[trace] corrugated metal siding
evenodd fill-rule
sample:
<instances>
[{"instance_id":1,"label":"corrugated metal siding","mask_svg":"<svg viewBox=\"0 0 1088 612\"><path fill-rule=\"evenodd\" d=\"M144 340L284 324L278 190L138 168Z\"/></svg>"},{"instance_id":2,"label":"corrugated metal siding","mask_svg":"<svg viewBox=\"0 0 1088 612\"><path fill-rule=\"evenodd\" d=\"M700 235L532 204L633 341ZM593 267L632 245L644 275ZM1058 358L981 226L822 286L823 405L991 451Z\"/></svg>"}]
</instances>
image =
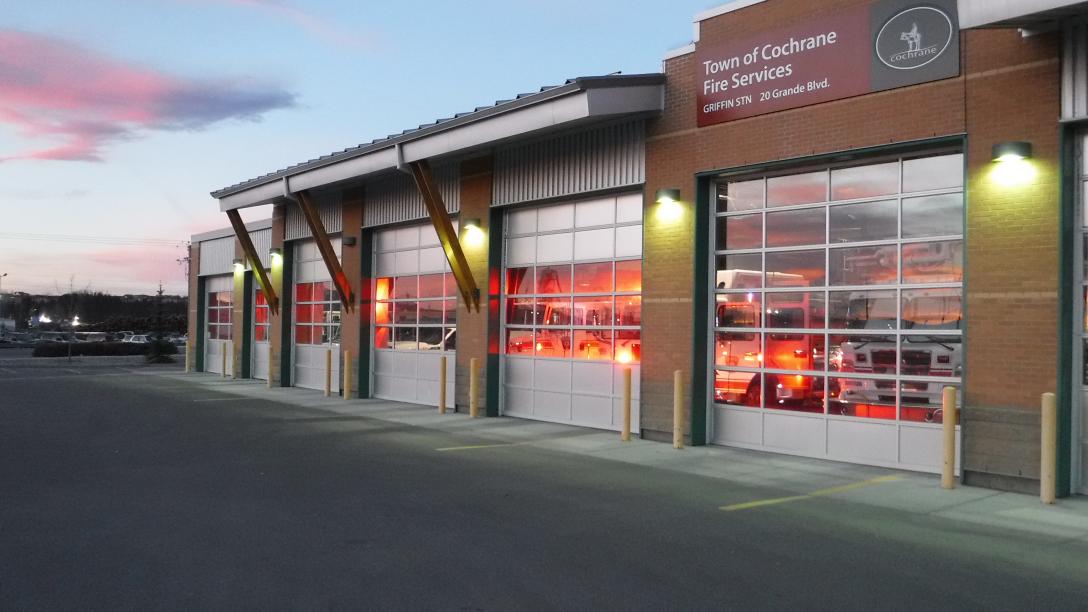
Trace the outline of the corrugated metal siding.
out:
<instances>
[{"instance_id":1,"label":"corrugated metal siding","mask_svg":"<svg viewBox=\"0 0 1088 612\"><path fill-rule=\"evenodd\" d=\"M367 184L363 227L373 227L428 218L422 198L412 176L402 172L397 172L375 179ZM452 214L460 211L460 197L459 168L457 164L447 164L433 168L433 173L447 211Z\"/></svg>"},{"instance_id":2,"label":"corrugated metal siding","mask_svg":"<svg viewBox=\"0 0 1088 612\"><path fill-rule=\"evenodd\" d=\"M1067 121L1088 118L1088 21L1081 19L1070 19L1064 24L1063 41L1062 86L1062 120Z\"/></svg>"},{"instance_id":3,"label":"corrugated metal siding","mask_svg":"<svg viewBox=\"0 0 1088 612\"><path fill-rule=\"evenodd\" d=\"M233 272L233 261L235 257L235 239L233 236L198 243L200 247L199 256L199 276L222 274L228 274Z\"/></svg>"},{"instance_id":4,"label":"corrugated metal siding","mask_svg":"<svg viewBox=\"0 0 1088 612\"><path fill-rule=\"evenodd\" d=\"M314 195L314 201L325 229L329 235L342 232L342 208L338 193L330 194ZM286 211L285 240L294 240L312 237L301 208L294 204L289 204Z\"/></svg>"},{"instance_id":5,"label":"corrugated metal siding","mask_svg":"<svg viewBox=\"0 0 1088 612\"><path fill-rule=\"evenodd\" d=\"M250 232L250 237L255 249L264 268L270 268L270 260L269 251L271 247L271 229L264 229Z\"/></svg>"},{"instance_id":6,"label":"corrugated metal siding","mask_svg":"<svg viewBox=\"0 0 1088 612\"><path fill-rule=\"evenodd\" d=\"M518 203L566 196L614 188L639 185L645 182L645 122L637 121L573 133L531 143L504 147L497 150L495 160L493 207Z\"/></svg>"}]
</instances>

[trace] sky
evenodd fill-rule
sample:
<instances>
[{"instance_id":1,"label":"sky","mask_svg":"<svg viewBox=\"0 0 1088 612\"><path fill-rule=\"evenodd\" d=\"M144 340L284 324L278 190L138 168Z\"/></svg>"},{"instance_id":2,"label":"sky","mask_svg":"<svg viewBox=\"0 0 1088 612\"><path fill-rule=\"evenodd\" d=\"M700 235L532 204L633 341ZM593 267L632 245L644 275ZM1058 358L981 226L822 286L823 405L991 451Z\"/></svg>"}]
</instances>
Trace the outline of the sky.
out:
<instances>
[{"instance_id":1,"label":"sky","mask_svg":"<svg viewBox=\"0 0 1088 612\"><path fill-rule=\"evenodd\" d=\"M619 0L478 1L260 0L6 0L0 13L0 269L2 290L54 294L75 290L151 294L161 282L167 294L185 294L184 245L192 234L230 225L209 192L277 169L578 76L660 71L664 52L691 42L693 14L720 3L712 0L629 1ZM268 207L247 210L246 220L271 216Z\"/></svg>"}]
</instances>

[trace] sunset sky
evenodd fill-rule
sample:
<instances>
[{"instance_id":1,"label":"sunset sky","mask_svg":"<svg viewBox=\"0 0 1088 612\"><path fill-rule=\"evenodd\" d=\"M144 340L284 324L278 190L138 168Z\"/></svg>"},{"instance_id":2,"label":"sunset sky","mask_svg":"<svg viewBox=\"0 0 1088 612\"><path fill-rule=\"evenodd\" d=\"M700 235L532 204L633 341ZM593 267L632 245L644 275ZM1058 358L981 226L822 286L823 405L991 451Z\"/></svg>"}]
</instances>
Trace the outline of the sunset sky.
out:
<instances>
[{"instance_id":1,"label":"sunset sky","mask_svg":"<svg viewBox=\"0 0 1088 612\"><path fill-rule=\"evenodd\" d=\"M184 244L191 234L228 225L208 192L276 169L577 76L659 71L664 51L690 42L692 15L716 3L711 0L652 2L562 0L465 2L333 0L38 0L6 3L0 15L0 271L3 290L51 293L88 289L116 293L153 293L161 279L168 293L185 293ZM249 218L268 216L268 209L253 209Z\"/></svg>"}]
</instances>

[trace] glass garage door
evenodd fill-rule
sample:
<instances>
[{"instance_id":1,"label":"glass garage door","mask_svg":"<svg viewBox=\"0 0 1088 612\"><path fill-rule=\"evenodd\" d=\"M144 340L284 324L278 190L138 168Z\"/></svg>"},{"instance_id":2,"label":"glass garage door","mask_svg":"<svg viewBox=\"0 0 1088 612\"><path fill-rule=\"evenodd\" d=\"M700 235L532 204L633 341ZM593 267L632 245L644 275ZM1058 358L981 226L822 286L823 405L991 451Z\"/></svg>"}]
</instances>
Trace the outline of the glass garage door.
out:
<instances>
[{"instance_id":1,"label":"glass garage door","mask_svg":"<svg viewBox=\"0 0 1088 612\"><path fill-rule=\"evenodd\" d=\"M233 293L233 284L231 275L208 277L206 281L205 312L205 341L204 370L208 372L233 374L232 347ZM226 365L224 369L224 353L226 357Z\"/></svg>"},{"instance_id":2,"label":"glass garage door","mask_svg":"<svg viewBox=\"0 0 1088 612\"><path fill-rule=\"evenodd\" d=\"M963 157L957 152L767 176L728 177L716 184L714 295L712 299L713 436L716 443L855 462L929 471L939 470L942 387L960 386L962 366L963 194Z\"/></svg>"},{"instance_id":3,"label":"glass garage door","mask_svg":"<svg viewBox=\"0 0 1088 612\"><path fill-rule=\"evenodd\" d=\"M641 339L642 193L634 193L577 202L519 208L508 211L504 228L504 276L502 412L507 415L614 430L621 427L622 366L633 367L632 429L638 430L638 388Z\"/></svg>"},{"instance_id":4,"label":"glass garage door","mask_svg":"<svg viewBox=\"0 0 1088 612\"><path fill-rule=\"evenodd\" d=\"M457 286L432 225L421 224L378 231L375 236L375 288L373 381L375 397L407 402L435 405L439 398L441 357L446 356L447 406L452 408L455 396Z\"/></svg>"},{"instance_id":5,"label":"glass garage door","mask_svg":"<svg viewBox=\"0 0 1088 612\"><path fill-rule=\"evenodd\" d=\"M293 332L293 386L321 390L325 389L327 353L332 350L331 369L331 391L338 394L340 386L340 329L341 307L339 296L314 240L302 240L295 243L294 309ZM339 237L330 240L338 257L341 257L341 245Z\"/></svg>"}]
</instances>

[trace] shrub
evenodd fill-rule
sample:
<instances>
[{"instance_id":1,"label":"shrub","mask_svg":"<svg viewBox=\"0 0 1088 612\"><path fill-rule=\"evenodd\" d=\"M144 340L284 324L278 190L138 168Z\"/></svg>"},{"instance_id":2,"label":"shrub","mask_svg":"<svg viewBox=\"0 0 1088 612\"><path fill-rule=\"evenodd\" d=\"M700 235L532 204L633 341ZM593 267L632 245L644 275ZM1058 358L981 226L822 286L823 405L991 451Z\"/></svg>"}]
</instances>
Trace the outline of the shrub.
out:
<instances>
[{"instance_id":1,"label":"shrub","mask_svg":"<svg viewBox=\"0 0 1088 612\"><path fill-rule=\"evenodd\" d=\"M174 344L164 340L158 339L153 341L148 345L147 358L148 363L174 363L175 359L171 356L178 353L177 348Z\"/></svg>"},{"instance_id":2,"label":"shrub","mask_svg":"<svg viewBox=\"0 0 1088 612\"><path fill-rule=\"evenodd\" d=\"M64 357L69 355L69 345L73 356L132 356L150 354L153 346L162 345L157 349L159 355L177 354L177 348L165 341L156 341L149 344L144 344L113 342L67 343L43 343L36 345L32 353L32 357Z\"/></svg>"}]
</instances>

